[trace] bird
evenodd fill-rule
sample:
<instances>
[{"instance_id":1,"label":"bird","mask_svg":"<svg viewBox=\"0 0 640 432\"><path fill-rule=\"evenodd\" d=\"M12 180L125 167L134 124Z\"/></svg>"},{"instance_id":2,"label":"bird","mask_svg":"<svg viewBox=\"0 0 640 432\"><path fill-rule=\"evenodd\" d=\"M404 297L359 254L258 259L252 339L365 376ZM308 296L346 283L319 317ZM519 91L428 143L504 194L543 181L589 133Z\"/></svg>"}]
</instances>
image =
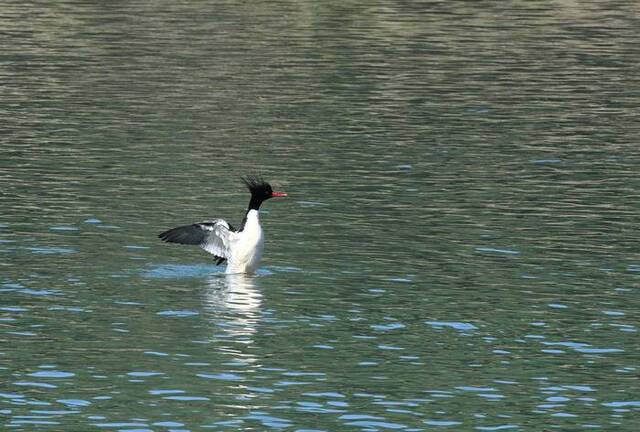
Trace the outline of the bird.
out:
<instances>
[{"instance_id":1,"label":"bird","mask_svg":"<svg viewBox=\"0 0 640 432\"><path fill-rule=\"evenodd\" d=\"M225 273L230 274L244 273L251 274L257 270L262 255L264 243L264 235L259 219L259 210L262 203L269 199L277 197L287 197L287 193L274 191L269 183L259 176L243 176L241 179L251 194L250 200L243 220L237 229L223 219L214 219L170 229L159 234L158 237L165 242L192 245L197 245L214 256L217 265L227 262Z\"/></svg>"}]
</instances>

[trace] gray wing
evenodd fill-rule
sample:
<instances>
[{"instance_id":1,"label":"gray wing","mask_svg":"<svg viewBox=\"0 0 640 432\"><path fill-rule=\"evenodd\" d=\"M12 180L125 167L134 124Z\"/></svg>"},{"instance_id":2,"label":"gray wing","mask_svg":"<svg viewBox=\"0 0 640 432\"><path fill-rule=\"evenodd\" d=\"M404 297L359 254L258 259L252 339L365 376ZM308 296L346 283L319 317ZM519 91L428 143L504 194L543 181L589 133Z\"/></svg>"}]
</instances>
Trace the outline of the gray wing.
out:
<instances>
[{"instance_id":1,"label":"gray wing","mask_svg":"<svg viewBox=\"0 0 640 432\"><path fill-rule=\"evenodd\" d=\"M227 222L221 219L203 222L171 229L158 235L165 242L184 244L198 245L203 249L219 258L225 259L229 257L229 251L230 237L232 229Z\"/></svg>"}]
</instances>

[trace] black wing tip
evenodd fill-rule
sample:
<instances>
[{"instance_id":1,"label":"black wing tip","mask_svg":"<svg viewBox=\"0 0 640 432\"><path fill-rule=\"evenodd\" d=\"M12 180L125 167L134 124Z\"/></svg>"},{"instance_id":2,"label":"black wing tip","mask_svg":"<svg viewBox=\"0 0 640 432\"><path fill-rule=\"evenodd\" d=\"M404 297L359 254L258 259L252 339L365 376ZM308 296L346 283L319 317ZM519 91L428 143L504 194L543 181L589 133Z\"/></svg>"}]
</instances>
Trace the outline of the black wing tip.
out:
<instances>
[{"instance_id":1,"label":"black wing tip","mask_svg":"<svg viewBox=\"0 0 640 432\"><path fill-rule=\"evenodd\" d=\"M179 227L173 228L158 234L158 236L162 241L170 243L195 244L189 238L188 231L184 231L192 226L183 226Z\"/></svg>"},{"instance_id":2,"label":"black wing tip","mask_svg":"<svg viewBox=\"0 0 640 432\"><path fill-rule=\"evenodd\" d=\"M177 229L178 228L174 228L167 230L157 235L162 240L166 242L170 242Z\"/></svg>"},{"instance_id":3,"label":"black wing tip","mask_svg":"<svg viewBox=\"0 0 640 432\"><path fill-rule=\"evenodd\" d=\"M167 242L169 241L168 238L167 232L166 231L159 234L158 235L158 239L159 237L162 241Z\"/></svg>"}]
</instances>

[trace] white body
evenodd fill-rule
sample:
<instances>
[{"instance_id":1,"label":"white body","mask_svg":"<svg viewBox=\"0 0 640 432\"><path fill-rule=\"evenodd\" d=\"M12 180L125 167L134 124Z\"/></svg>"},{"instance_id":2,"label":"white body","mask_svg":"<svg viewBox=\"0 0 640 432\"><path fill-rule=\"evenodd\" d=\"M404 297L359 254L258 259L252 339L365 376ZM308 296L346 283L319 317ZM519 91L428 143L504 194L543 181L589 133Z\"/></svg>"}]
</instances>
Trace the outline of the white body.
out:
<instances>
[{"instance_id":1,"label":"white body","mask_svg":"<svg viewBox=\"0 0 640 432\"><path fill-rule=\"evenodd\" d=\"M229 238L226 273L228 274L241 273L253 273L257 270L262 254L264 246L264 236L262 228L259 221L259 214L258 210L249 210L244 228L241 232L230 232Z\"/></svg>"}]
</instances>

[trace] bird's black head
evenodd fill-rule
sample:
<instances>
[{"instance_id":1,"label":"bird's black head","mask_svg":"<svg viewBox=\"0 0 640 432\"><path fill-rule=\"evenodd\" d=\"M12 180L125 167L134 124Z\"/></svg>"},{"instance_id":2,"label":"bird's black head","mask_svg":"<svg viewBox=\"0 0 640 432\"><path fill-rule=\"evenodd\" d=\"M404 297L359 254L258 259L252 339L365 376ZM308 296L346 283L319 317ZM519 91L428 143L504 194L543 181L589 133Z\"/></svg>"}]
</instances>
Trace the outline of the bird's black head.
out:
<instances>
[{"instance_id":1,"label":"bird's black head","mask_svg":"<svg viewBox=\"0 0 640 432\"><path fill-rule=\"evenodd\" d=\"M242 180L249 190L252 196L249 208L252 209L258 209L261 203L266 200L275 197L286 197L287 193L273 191L271 185L258 176L243 176Z\"/></svg>"}]
</instances>

